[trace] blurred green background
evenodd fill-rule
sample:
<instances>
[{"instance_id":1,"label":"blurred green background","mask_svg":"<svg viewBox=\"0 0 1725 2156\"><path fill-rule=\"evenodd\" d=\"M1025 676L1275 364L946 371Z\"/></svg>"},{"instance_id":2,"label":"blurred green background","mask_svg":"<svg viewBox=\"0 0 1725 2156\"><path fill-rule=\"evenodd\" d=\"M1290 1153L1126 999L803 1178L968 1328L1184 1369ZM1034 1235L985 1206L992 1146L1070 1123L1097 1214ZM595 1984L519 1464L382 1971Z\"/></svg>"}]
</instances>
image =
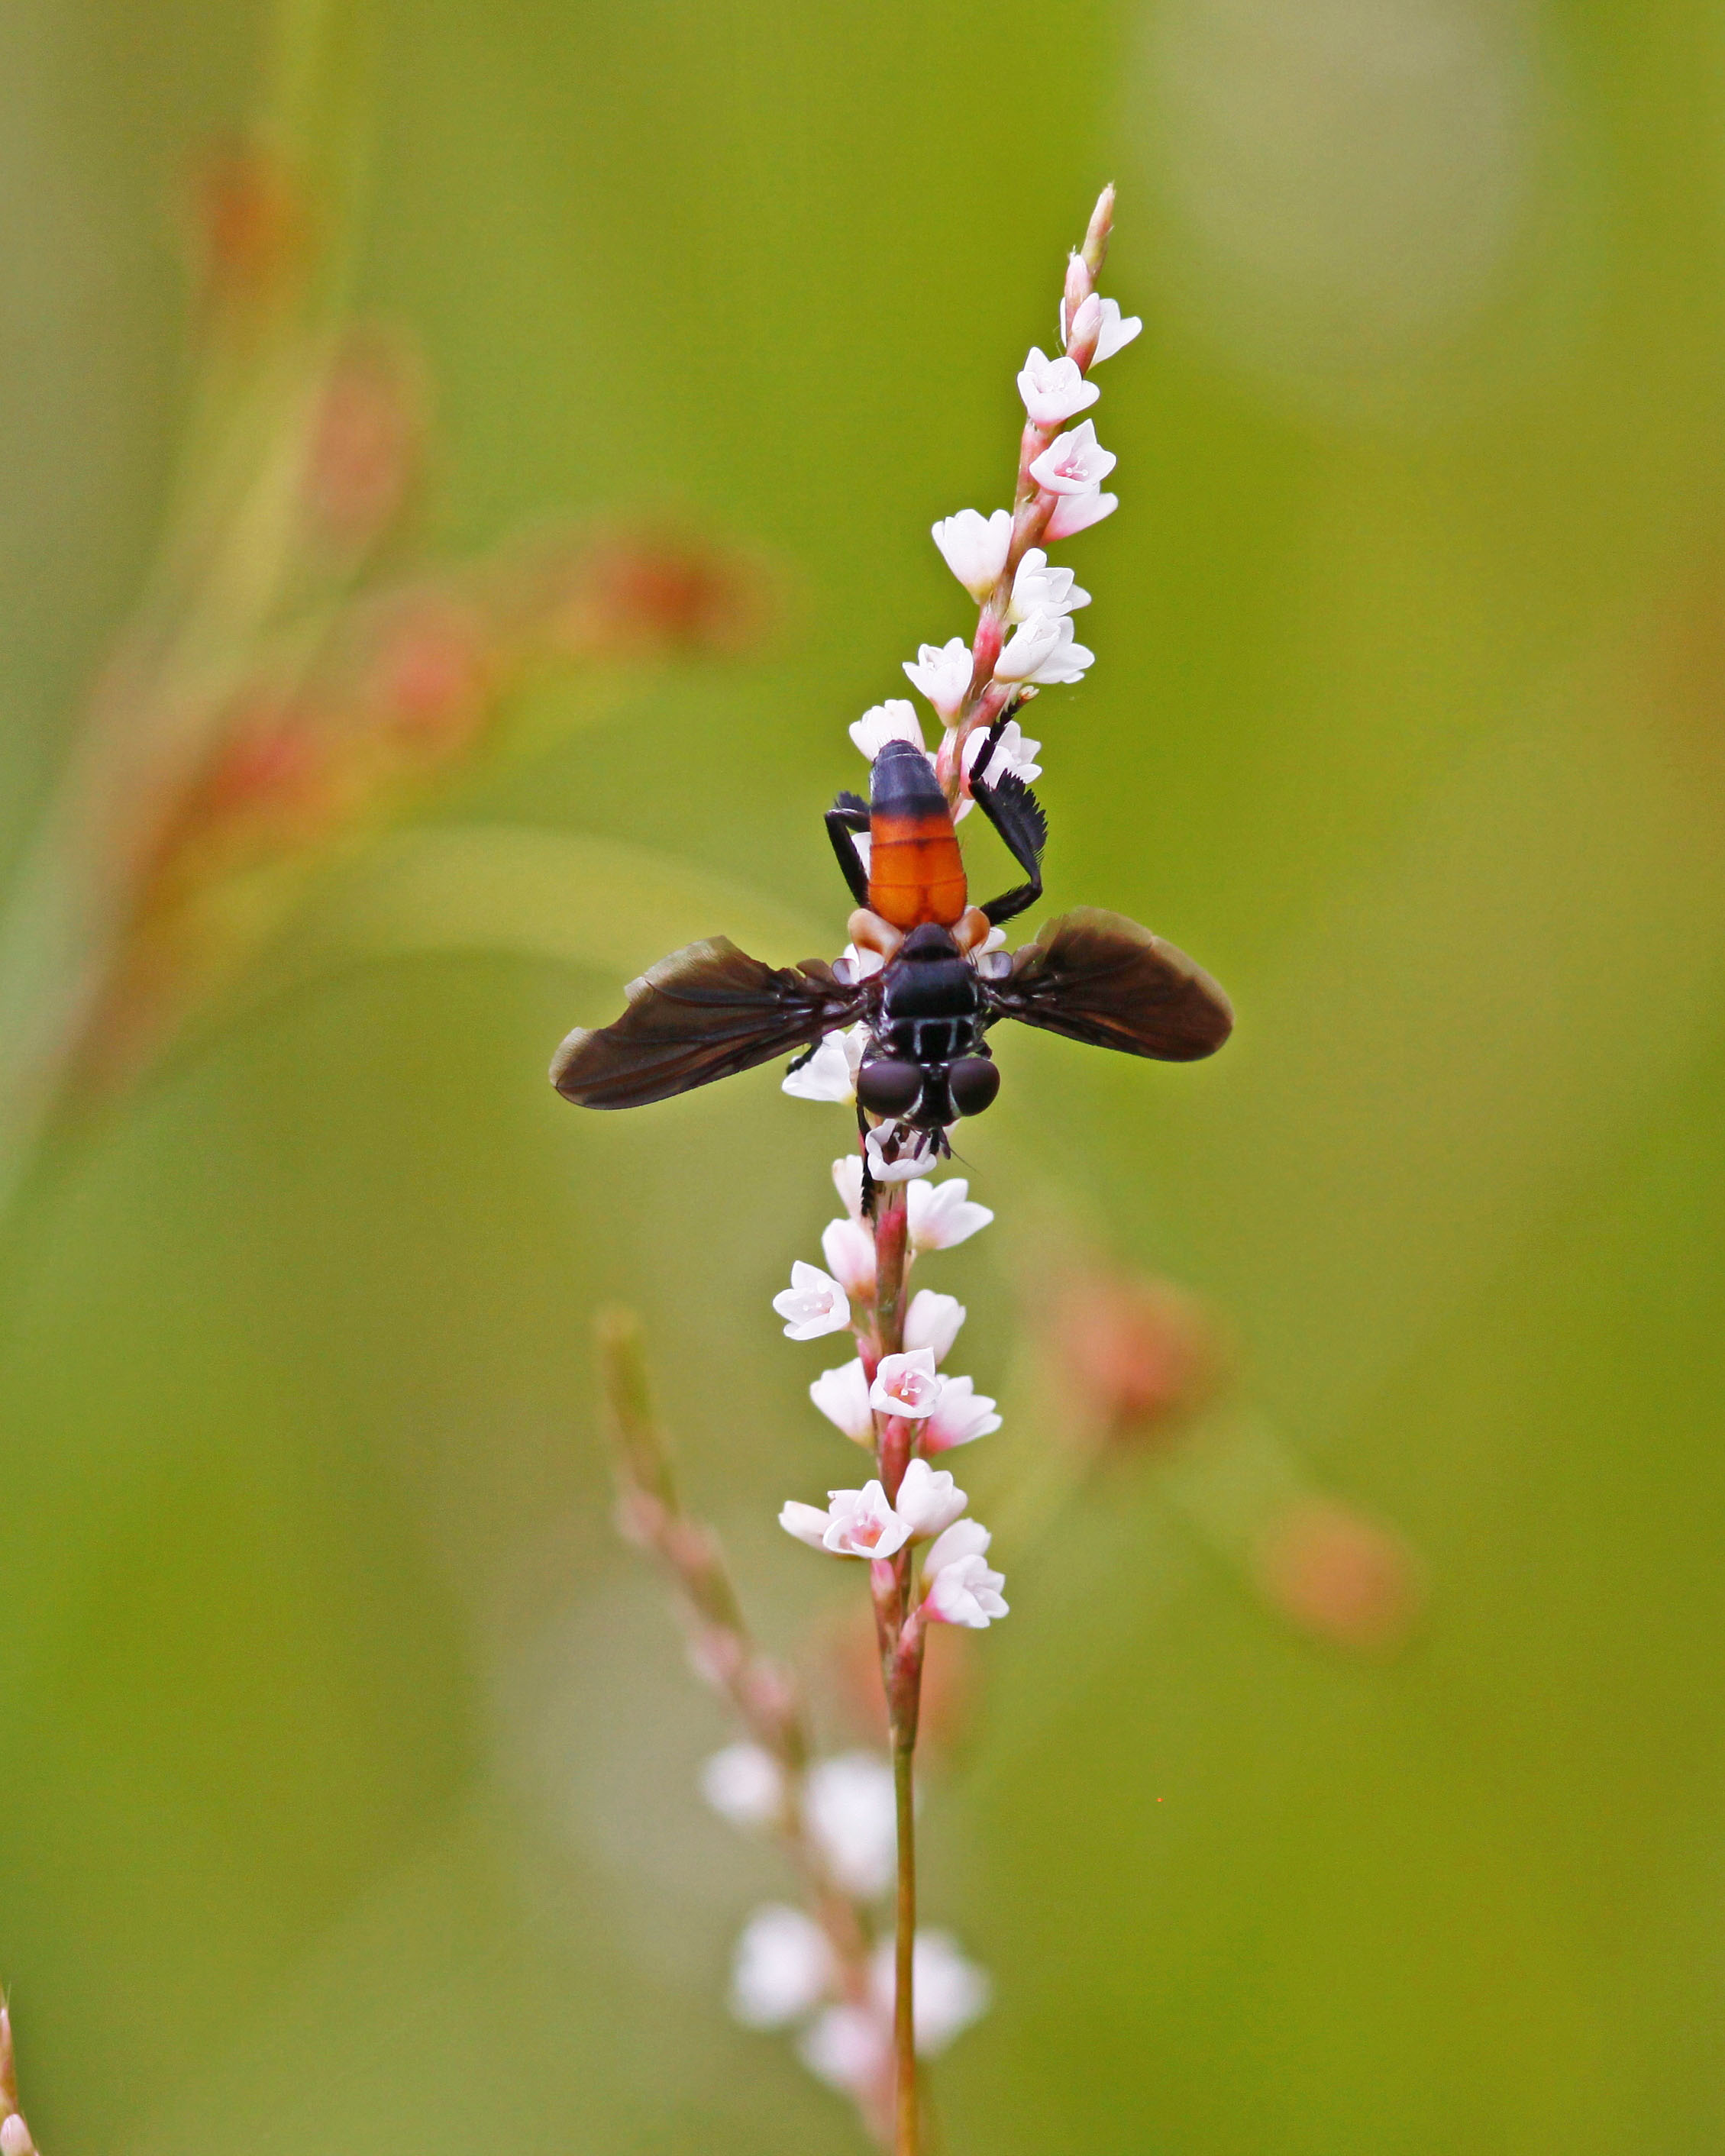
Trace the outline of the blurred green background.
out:
<instances>
[{"instance_id":1,"label":"blurred green background","mask_svg":"<svg viewBox=\"0 0 1725 2156\"><path fill-rule=\"evenodd\" d=\"M1030 1036L1001 1044L1007 1098L966 1147L999 1227L935 1265L972 1309L962 1359L1009 1419L970 1486L1000 1510L1038 1450L1023 1334L1050 1202L1108 1255L1207 1296L1239 1338L1250 1400L1301 1476L1405 1533L1430 1584L1425 1619L1399 1656L1353 1657L1293 1630L1183 1515L1162 1461L1118 1464L1001 1558L1014 1614L972 1658L988 1689L930 1788L927 1907L993 1971L998 2005L937 2073L952 2156L1548 2156L1712 2150L1725 2132L1725 1614L1720 1220L1725 1163L1725 18L1692 0L1073 0L1073 5L397 0L382 11L353 304L413 336L436 394L426 555L469 555L551 511L667 517L744 551L778 597L742 655L633 672L552 750L476 774L438 818L598 838L668 865L580 921L312 971L179 1058L30 1183L8 1228L1 1304L0 1943L34 2133L51 2155L496 2146L521 2151L849 2150L855 2126L777 2042L732 2028L720 2003L731 1936L777 1874L698 1810L692 1775L724 1725L689 1676L657 1592L613 1542L588 1338L600 1301L644 1308L692 1499L723 1526L763 1631L791 1649L857 1586L778 1535L773 1512L852 1466L803 1397L823 1351L781 1344L768 1300L826 1220L846 1112L783 1099L770 1070L633 1117L582 1117L543 1082L551 1046L675 936L778 922L777 957L837 950L845 908L819 813L860 770L843 729L969 613L925 536L934 516L1005 499L1024 348L1049 340L1060 265L1103 180L1121 189L1107 286L1147 327L1101 378L1122 510L1073 546L1095 675L1040 701L1051 902L1111 905L1190 947L1235 997L1240 1033L1213 1069L1147 1069ZM256 108L270 18L208 0L15 0L0 19L0 731L5 839L20 862L160 526L189 384L179 202L191 162Z\"/></svg>"}]
</instances>

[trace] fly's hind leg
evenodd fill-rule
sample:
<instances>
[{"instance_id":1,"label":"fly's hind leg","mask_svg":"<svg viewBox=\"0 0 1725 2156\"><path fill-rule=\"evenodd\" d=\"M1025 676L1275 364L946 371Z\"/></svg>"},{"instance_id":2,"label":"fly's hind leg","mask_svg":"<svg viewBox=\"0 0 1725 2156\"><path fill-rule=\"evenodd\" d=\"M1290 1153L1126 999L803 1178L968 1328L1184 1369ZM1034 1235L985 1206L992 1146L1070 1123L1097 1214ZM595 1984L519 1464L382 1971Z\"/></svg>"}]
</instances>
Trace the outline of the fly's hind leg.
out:
<instances>
[{"instance_id":1,"label":"fly's hind leg","mask_svg":"<svg viewBox=\"0 0 1725 2156\"><path fill-rule=\"evenodd\" d=\"M824 819L839 866L856 905L866 908L869 900L869 875L855 843L856 835L869 832L870 819L868 805L855 794L842 792Z\"/></svg>"},{"instance_id":2,"label":"fly's hind leg","mask_svg":"<svg viewBox=\"0 0 1725 2156\"><path fill-rule=\"evenodd\" d=\"M1025 783L1009 772L993 780L972 776L971 794L1029 880L984 904L980 910L991 925L998 926L1026 911L1042 897L1043 884L1040 861L1047 835L1046 819L1040 804ZM992 731L973 768L976 773L986 773L1005 723L1004 714Z\"/></svg>"}]
</instances>

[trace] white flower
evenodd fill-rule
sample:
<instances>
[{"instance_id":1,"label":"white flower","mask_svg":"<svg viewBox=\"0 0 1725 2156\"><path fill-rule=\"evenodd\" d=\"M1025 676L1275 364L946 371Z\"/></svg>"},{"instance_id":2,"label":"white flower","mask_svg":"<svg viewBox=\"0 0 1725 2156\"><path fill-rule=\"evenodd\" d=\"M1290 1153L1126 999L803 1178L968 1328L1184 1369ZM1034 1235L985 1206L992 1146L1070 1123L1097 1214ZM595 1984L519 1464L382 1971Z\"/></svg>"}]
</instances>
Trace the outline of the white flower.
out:
<instances>
[{"instance_id":1,"label":"white flower","mask_svg":"<svg viewBox=\"0 0 1725 2156\"><path fill-rule=\"evenodd\" d=\"M849 1296L860 1300L870 1300L875 1293L876 1265L875 1236L866 1227L848 1218L830 1222L822 1234L822 1247L827 1266Z\"/></svg>"},{"instance_id":2,"label":"white flower","mask_svg":"<svg viewBox=\"0 0 1725 2156\"><path fill-rule=\"evenodd\" d=\"M1050 545L1067 539L1111 516L1118 505L1118 497L1093 486L1079 492L1062 495L1057 501L1044 531L1045 538Z\"/></svg>"},{"instance_id":3,"label":"white flower","mask_svg":"<svg viewBox=\"0 0 1725 2156\"><path fill-rule=\"evenodd\" d=\"M1004 571L1011 540L1013 520L1010 511L1000 509L986 519L978 511L967 508L933 526L932 536L944 560L961 583L979 603L985 599Z\"/></svg>"},{"instance_id":4,"label":"white flower","mask_svg":"<svg viewBox=\"0 0 1725 2156\"><path fill-rule=\"evenodd\" d=\"M845 1435L858 1443L873 1444L875 1425L870 1400L870 1386L860 1357L836 1368L823 1372L809 1389L814 1405Z\"/></svg>"},{"instance_id":5,"label":"white flower","mask_svg":"<svg viewBox=\"0 0 1725 2156\"><path fill-rule=\"evenodd\" d=\"M1050 360L1039 347L1031 347L1024 367L1017 376L1017 384L1030 422L1040 429L1061 424L1096 403L1101 388L1086 382L1076 362L1065 357Z\"/></svg>"},{"instance_id":6,"label":"white flower","mask_svg":"<svg viewBox=\"0 0 1725 2156\"><path fill-rule=\"evenodd\" d=\"M1007 619L1021 623L1034 612L1052 614L1068 613L1091 603L1091 594L1075 585L1074 572L1063 567L1050 567L1045 549L1037 547L1026 551L1015 574Z\"/></svg>"},{"instance_id":7,"label":"white flower","mask_svg":"<svg viewBox=\"0 0 1725 2156\"><path fill-rule=\"evenodd\" d=\"M835 2005L826 2009L800 2036L796 2048L802 2062L820 2080L843 2094L859 2098L883 2086L891 2062L891 2030L875 2012L860 2007Z\"/></svg>"},{"instance_id":8,"label":"white flower","mask_svg":"<svg viewBox=\"0 0 1725 2156\"><path fill-rule=\"evenodd\" d=\"M1055 684L1081 680L1086 670L1094 660L1094 653L1076 642L1070 615L1033 613L1019 627L997 660L993 677L998 680Z\"/></svg>"},{"instance_id":9,"label":"white flower","mask_svg":"<svg viewBox=\"0 0 1725 2156\"><path fill-rule=\"evenodd\" d=\"M867 1027L861 1024L824 1035L810 1058L798 1068L788 1071L782 1081L782 1091L793 1096L822 1102L848 1102L855 1097L855 1075L869 1038Z\"/></svg>"},{"instance_id":10,"label":"white flower","mask_svg":"<svg viewBox=\"0 0 1725 2156\"><path fill-rule=\"evenodd\" d=\"M925 1174L939 1157L935 1133L913 1129L900 1122L892 1120L869 1131L865 1140L870 1172L875 1181L883 1183L901 1181Z\"/></svg>"},{"instance_id":11,"label":"white flower","mask_svg":"<svg viewBox=\"0 0 1725 2156\"><path fill-rule=\"evenodd\" d=\"M788 1501L781 1508L778 1522L784 1530L812 1548L824 1550L826 1533L831 1523L829 1511L795 1501Z\"/></svg>"},{"instance_id":12,"label":"white flower","mask_svg":"<svg viewBox=\"0 0 1725 2156\"><path fill-rule=\"evenodd\" d=\"M850 736L860 752L871 762L887 741L901 740L911 743L926 753L926 744L914 706L906 699L891 699L872 707L849 728Z\"/></svg>"},{"instance_id":13,"label":"white flower","mask_svg":"<svg viewBox=\"0 0 1725 2156\"><path fill-rule=\"evenodd\" d=\"M974 1629L985 1629L993 1621L1009 1614L1009 1607L999 1593L1004 1584L1004 1575L989 1568L982 1555L965 1555L943 1563L936 1573L921 1607L927 1620Z\"/></svg>"},{"instance_id":14,"label":"white flower","mask_svg":"<svg viewBox=\"0 0 1725 2156\"><path fill-rule=\"evenodd\" d=\"M936 1358L927 1347L881 1358L870 1392L871 1404L881 1414L918 1419L932 1415L939 1398L942 1383L936 1373Z\"/></svg>"},{"instance_id":15,"label":"white flower","mask_svg":"<svg viewBox=\"0 0 1725 2156\"><path fill-rule=\"evenodd\" d=\"M965 1308L953 1296L923 1289L914 1296L906 1312L903 1330L904 1341L906 1350L927 1349L937 1366L951 1350L967 1315Z\"/></svg>"},{"instance_id":16,"label":"white flower","mask_svg":"<svg viewBox=\"0 0 1725 2156\"><path fill-rule=\"evenodd\" d=\"M991 729L978 727L968 740L963 752L967 777L973 783L979 774L986 782L997 782L1004 774L1011 774L1027 784L1040 775L1042 767L1034 760L1040 752L1042 743L1023 736L1017 720L1007 721L987 768L978 774L978 762L989 737ZM985 942L982 952L1001 946ZM1004 932L1000 931L1000 944L1004 943Z\"/></svg>"},{"instance_id":17,"label":"white flower","mask_svg":"<svg viewBox=\"0 0 1725 2156\"><path fill-rule=\"evenodd\" d=\"M698 1778L701 1795L714 1811L732 1825L741 1829L768 1827L779 1818L784 1799L784 1779L779 1764L763 1748L748 1742L737 1742L725 1747L704 1761Z\"/></svg>"},{"instance_id":18,"label":"white flower","mask_svg":"<svg viewBox=\"0 0 1725 2156\"><path fill-rule=\"evenodd\" d=\"M849 1300L839 1283L820 1269L800 1260L793 1263L791 1287L773 1296L773 1309L785 1320L784 1336L795 1340L812 1339L847 1328L851 1322Z\"/></svg>"},{"instance_id":19,"label":"white flower","mask_svg":"<svg viewBox=\"0 0 1725 2156\"><path fill-rule=\"evenodd\" d=\"M859 1224L862 1222L862 1162L860 1155L850 1154L833 1162L832 1171L834 1183L850 1218Z\"/></svg>"},{"instance_id":20,"label":"white flower","mask_svg":"<svg viewBox=\"0 0 1725 2156\"><path fill-rule=\"evenodd\" d=\"M803 1912L783 1904L768 1904L757 1910L746 1925L735 1949L729 2004L733 2016L746 2026L761 2030L783 2026L807 2013L829 1993L835 1974L830 1945L819 1926Z\"/></svg>"},{"instance_id":21,"label":"white flower","mask_svg":"<svg viewBox=\"0 0 1725 2156\"><path fill-rule=\"evenodd\" d=\"M917 1254L953 1247L992 1223L994 1214L990 1209L968 1200L967 1178L953 1178L936 1184L926 1179L913 1180L907 1192L908 1232L911 1250Z\"/></svg>"},{"instance_id":22,"label":"white flower","mask_svg":"<svg viewBox=\"0 0 1725 2156\"><path fill-rule=\"evenodd\" d=\"M1113 356L1137 336L1142 327L1142 318L1137 317L1122 319L1118 303L1110 298L1100 300L1101 321L1091 365L1097 364Z\"/></svg>"},{"instance_id":23,"label":"white flower","mask_svg":"<svg viewBox=\"0 0 1725 2156\"><path fill-rule=\"evenodd\" d=\"M882 1484L873 1478L860 1490L830 1491L828 1522L823 1540L824 1548L839 1555L884 1559L896 1553L909 1537L911 1530L887 1501Z\"/></svg>"},{"instance_id":24,"label":"white flower","mask_svg":"<svg viewBox=\"0 0 1725 2156\"><path fill-rule=\"evenodd\" d=\"M1092 422L1087 420L1056 439L1029 467L1030 474L1042 488L1060 494L1080 493L1097 486L1111 471L1118 459L1097 443Z\"/></svg>"},{"instance_id":25,"label":"white flower","mask_svg":"<svg viewBox=\"0 0 1725 2156\"><path fill-rule=\"evenodd\" d=\"M955 637L942 648L925 644L920 647L917 660L904 662L904 670L912 684L931 703L944 721L950 721L956 715L969 689L973 667L972 650L962 638Z\"/></svg>"},{"instance_id":26,"label":"white flower","mask_svg":"<svg viewBox=\"0 0 1725 2156\"><path fill-rule=\"evenodd\" d=\"M992 1541L991 1532L974 1519L963 1519L943 1532L925 1553L923 1568L925 1584L947 1564L970 1556L985 1556Z\"/></svg>"},{"instance_id":27,"label":"white flower","mask_svg":"<svg viewBox=\"0 0 1725 2156\"><path fill-rule=\"evenodd\" d=\"M964 1445L996 1431L1003 1425L993 1398L974 1394L973 1379L967 1376L944 1378L940 1401L933 1415L925 1422L920 1441L925 1452L936 1454Z\"/></svg>"},{"instance_id":28,"label":"white flower","mask_svg":"<svg viewBox=\"0 0 1725 2156\"><path fill-rule=\"evenodd\" d=\"M859 1898L871 1899L885 1891L894 1877L896 1859L896 1798L891 1765L875 1754L859 1750L821 1761L810 1770L804 1781L803 1807L805 1823L837 1885Z\"/></svg>"},{"instance_id":29,"label":"white flower","mask_svg":"<svg viewBox=\"0 0 1725 2156\"><path fill-rule=\"evenodd\" d=\"M985 1972L965 1958L952 1935L942 1930L918 1930L914 1941L912 1966L914 2039L918 2055L936 2056L987 2011L992 1999L992 1984ZM890 2021L896 1989L895 1942L883 1938L870 1960L870 1989L879 2014Z\"/></svg>"},{"instance_id":30,"label":"white flower","mask_svg":"<svg viewBox=\"0 0 1725 2156\"><path fill-rule=\"evenodd\" d=\"M925 1459L912 1459L906 1469L894 1506L900 1517L910 1522L911 1540L927 1539L938 1536L961 1517L968 1503L968 1494L956 1486L951 1472L931 1469Z\"/></svg>"}]
</instances>

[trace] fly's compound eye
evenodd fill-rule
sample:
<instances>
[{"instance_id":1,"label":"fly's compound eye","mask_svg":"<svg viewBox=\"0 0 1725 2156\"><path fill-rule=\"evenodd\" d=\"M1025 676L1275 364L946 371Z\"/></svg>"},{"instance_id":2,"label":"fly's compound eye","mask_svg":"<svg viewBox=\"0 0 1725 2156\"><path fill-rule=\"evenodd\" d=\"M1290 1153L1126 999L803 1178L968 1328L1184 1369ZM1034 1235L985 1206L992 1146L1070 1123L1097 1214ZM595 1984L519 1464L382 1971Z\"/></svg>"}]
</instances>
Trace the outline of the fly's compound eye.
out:
<instances>
[{"instance_id":1,"label":"fly's compound eye","mask_svg":"<svg viewBox=\"0 0 1725 2156\"><path fill-rule=\"evenodd\" d=\"M995 1101L1001 1082L998 1069L989 1058L968 1055L952 1063L947 1074L952 1103L961 1116L973 1116L984 1111Z\"/></svg>"},{"instance_id":2,"label":"fly's compound eye","mask_svg":"<svg viewBox=\"0 0 1725 2156\"><path fill-rule=\"evenodd\" d=\"M865 1109L883 1116L898 1116L912 1108L922 1090L923 1074L918 1065L907 1060L885 1058L863 1063L857 1075L858 1098Z\"/></svg>"}]
</instances>

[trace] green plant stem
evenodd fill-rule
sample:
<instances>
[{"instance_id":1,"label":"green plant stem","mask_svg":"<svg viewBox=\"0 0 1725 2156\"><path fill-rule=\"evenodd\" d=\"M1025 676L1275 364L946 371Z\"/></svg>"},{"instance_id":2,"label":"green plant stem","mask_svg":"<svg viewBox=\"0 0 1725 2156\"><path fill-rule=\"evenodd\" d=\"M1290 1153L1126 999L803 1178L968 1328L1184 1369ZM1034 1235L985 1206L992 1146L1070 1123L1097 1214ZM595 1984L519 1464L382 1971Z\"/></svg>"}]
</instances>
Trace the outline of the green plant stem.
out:
<instances>
[{"instance_id":1,"label":"green plant stem","mask_svg":"<svg viewBox=\"0 0 1725 2156\"><path fill-rule=\"evenodd\" d=\"M895 1730L894 1769L896 1814L897 1876L896 1907L895 1999L893 2046L895 2065L895 2156L916 2156L919 2144L919 2102L914 2035L913 1959L916 1917L913 1786L914 1731L909 1742L901 1743Z\"/></svg>"}]
</instances>

